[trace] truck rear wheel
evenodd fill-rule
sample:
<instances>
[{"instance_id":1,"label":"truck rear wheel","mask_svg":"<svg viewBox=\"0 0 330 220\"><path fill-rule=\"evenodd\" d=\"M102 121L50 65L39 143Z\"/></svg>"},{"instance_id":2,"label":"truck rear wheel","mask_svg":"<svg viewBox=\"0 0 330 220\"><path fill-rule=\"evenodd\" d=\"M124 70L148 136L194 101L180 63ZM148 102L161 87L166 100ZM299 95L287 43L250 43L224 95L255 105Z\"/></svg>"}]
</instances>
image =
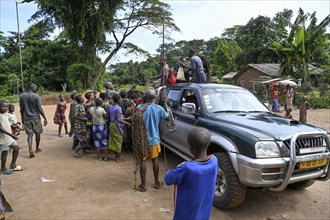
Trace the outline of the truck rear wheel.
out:
<instances>
[{"instance_id":1,"label":"truck rear wheel","mask_svg":"<svg viewBox=\"0 0 330 220\"><path fill-rule=\"evenodd\" d=\"M310 179L312 180L307 180L299 182L293 183L288 185L289 188L296 190L301 190L306 188L314 184L315 183L315 179Z\"/></svg>"},{"instance_id":2,"label":"truck rear wheel","mask_svg":"<svg viewBox=\"0 0 330 220\"><path fill-rule=\"evenodd\" d=\"M244 201L246 194L246 186L240 183L239 179L233 167L230 159L226 152L223 152L213 154L218 158L218 170L219 168L217 179L215 192L214 197L213 205L220 209L228 209L236 207L240 205Z\"/></svg>"}]
</instances>

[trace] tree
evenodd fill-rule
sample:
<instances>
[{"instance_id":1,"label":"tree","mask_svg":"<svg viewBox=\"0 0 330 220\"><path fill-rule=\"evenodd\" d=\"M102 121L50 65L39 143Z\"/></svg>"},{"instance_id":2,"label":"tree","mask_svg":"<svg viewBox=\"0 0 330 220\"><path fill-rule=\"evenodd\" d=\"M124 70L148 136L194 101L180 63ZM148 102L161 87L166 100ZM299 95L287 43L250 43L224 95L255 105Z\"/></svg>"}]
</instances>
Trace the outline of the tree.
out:
<instances>
[{"instance_id":1,"label":"tree","mask_svg":"<svg viewBox=\"0 0 330 220\"><path fill-rule=\"evenodd\" d=\"M216 75L222 75L231 71L237 71L238 67L235 61L235 59L242 51L235 40L227 39L223 39L218 41L217 47L215 49L214 56L212 57L213 69L215 71L219 74Z\"/></svg>"},{"instance_id":2,"label":"tree","mask_svg":"<svg viewBox=\"0 0 330 220\"><path fill-rule=\"evenodd\" d=\"M269 48L277 53L281 58L282 73L289 75L293 74L293 68L298 69L297 70L294 76L298 78L304 78L305 82L309 71L307 64L310 63L318 63L322 60L326 62L330 60L327 51L329 51L329 41L325 33L325 28L330 22L330 15L328 15L318 26L315 11L313 14L305 13L300 9L296 18L292 25L289 34L286 30L287 26L285 26L284 21L279 27L280 36L277 41L273 41L273 46ZM309 25L306 28L306 24L309 19L310 21Z\"/></svg>"},{"instance_id":3,"label":"tree","mask_svg":"<svg viewBox=\"0 0 330 220\"><path fill-rule=\"evenodd\" d=\"M159 58L160 57L149 57L146 61L140 62L134 62L130 61L125 63L120 63L113 65L110 66L110 71L111 81L112 81L116 84L121 84L119 85L128 84L145 84L148 80L149 82L150 77L156 73L158 73L160 67L158 62Z\"/></svg>"},{"instance_id":4,"label":"tree","mask_svg":"<svg viewBox=\"0 0 330 220\"><path fill-rule=\"evenodd\" d=\"M123 48L129 51L132 50L142 52L139 48L127 41L127 38L140 28L144 28L157 35L161 35L163 24L169 29L177 31L179 30L174 23L171 17L170 9L169 5L158 0L97 0L93 1L87 0L78 1L74 0L27 0L24 2L29 2L34 1L38 3L39 11L32 17L37 19L42 17L48 21L52 21L67 32L69 38L83 48L87 62L93 70L88 80L93 88L104 71L107 64L119 50ZM104 61L99 65L97 65L97 50L108 54Z\"/></svg>"},{"instance_id":5,"label":"tree","mask_svg":"<svg viewBox=\"0 0 330 220\"><path fill-rule=\"evenodd\" d=\"M23 33L21 33L24 77L25 84L29 81L33 81L38 84L38 85L50 90L61 90L61 84L66 83L67 77L67 67L76 62L82 63L81 53L80 48L76 47L63 37L58 39L50 40L48 39L53 29L48 23L42 21L32 25ZM1 54L0 77L4 85L6 85L6 89L2 89L7 93L10 93L16 90L18 91L17 85L20 85L19 81L20 75L20 63L18 47L18 36L16 32L10 32L10 35L1 38L0 42L4 52Z\"/></svg>"},{"instance_id":6,"label":"tree","mask_svg":"<svg viewBox=\"0 0 330 220\"><path fill-rule=\"evenodd\" d=\"M242 67L250 63L266 63L273 62L275 58L273 52L268 49L271 44L272 44L275 33L272 31L273 23L269 17L263 16L259 16L256 18L251 18L246 25L235 25L234 27L225 29L225 31L222 35L222 37L235 40L240 48L242 49L242 53L238 54L236 61L239 67Z\"/></svg>"},{"instance_id":7,"label":"tree","mask_svg":"<svg viewBox=\"0 0 330 220\"><path fill-rule=\"evenodd\" d=\"M32 17L32 19L39 19L43 18L44 21L57 26L65 30L67 36L72 42L81 47L81 51L85 60L84 64L89 65L89 71L87 75L87 81L88 87L90 87L90 83L95 76L95 71L98 67L98 61L96 53L97 50L105 46L106 42L106 34L111 32L115 13L117 8L122 2L122 0L99 0L95 1L85 0L78 1L74 0L27 0L23 2L30 2L35 1L38 5L38 10Z\"/></svg>"}]
</instances>

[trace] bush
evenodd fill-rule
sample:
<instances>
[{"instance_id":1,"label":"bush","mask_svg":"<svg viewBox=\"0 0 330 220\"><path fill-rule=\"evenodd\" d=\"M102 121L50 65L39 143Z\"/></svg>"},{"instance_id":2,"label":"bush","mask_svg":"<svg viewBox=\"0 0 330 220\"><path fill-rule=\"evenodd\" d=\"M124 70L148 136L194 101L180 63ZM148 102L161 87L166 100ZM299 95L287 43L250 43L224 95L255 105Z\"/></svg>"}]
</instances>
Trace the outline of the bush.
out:
<instances>
[{"instance_id":1,"label":"bush","mask_svg":"<svg viewBox=\"0 0 330 220\"><path fill-rule=\"evenodd\" d=\"M320 97L316 98L316 97L308 99L308 101L310 105L311 108L329 108L330 106L330 100L329 96L322 98Z\"/></svg>"},{"instance_id":2,"label":"bush","mask_svg":"<svg viewBox=\"0 0 330 220\"><path fill-rule=\"evenodd\" d=\"M300 106L301 102L303 96L306 96L308 101L311 108L330 108L330 95L329 90L326 95L322 96L321 96L319 91L315 88L307 94L305 94L300 92L296 92L294 99L294 105L296 106Z\"/></svg>"},{"instance_id":3,"label":"bush","mask_svg":"<svg viewBox=\"0 0 330 220\"><path fill-rule=\"evenodd\" d=\"M1 95L0 100L4 100L11 104L14 104L18 102L19 100L19 95L12 95L8 96L2 96Z\"/></svg>"}]
</instances>

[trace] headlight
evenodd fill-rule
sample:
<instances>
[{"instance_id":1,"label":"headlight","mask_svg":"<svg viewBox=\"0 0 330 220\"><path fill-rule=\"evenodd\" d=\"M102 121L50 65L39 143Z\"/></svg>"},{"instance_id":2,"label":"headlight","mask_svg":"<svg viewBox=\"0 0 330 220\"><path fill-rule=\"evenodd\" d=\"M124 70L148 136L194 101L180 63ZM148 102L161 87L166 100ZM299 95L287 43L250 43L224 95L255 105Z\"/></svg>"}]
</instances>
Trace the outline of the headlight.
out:
<instances>
[{"instance_id":1,"label":"headlight","mask_svg":"<svg viewBox=\"0 0 330 220\"><path fill-rule=\"evenodd\" d=\"M255 145L256 157L259 158L264 158L279 157L281 156L280 151L278 147L275 142L257 142Z\"/></svg>"}]
</instances>

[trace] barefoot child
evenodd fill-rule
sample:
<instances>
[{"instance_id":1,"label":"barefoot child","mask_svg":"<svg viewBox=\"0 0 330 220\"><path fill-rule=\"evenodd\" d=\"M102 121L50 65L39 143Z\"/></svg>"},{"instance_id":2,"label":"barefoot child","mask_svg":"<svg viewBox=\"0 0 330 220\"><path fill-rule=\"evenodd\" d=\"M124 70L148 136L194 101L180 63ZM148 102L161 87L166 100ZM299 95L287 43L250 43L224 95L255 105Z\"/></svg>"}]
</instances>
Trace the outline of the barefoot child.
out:
<instances>
[{"instance_id":1,"label":"barefoot child","mask_svg":"<svg viewBox=\"0 0 330 220\"><path fill-rule=\"evenodd\" d=\"M121 107L119 105L121 100L120 95L116 93L117 94L114 94L112 98L114 103L109 106L109 120L110 118L109 128L110 132L109 137L109 149L115 152L115 160L117 163L125 161L120 158L122 145L123 124L130 126L130 123L123 120L123 116Z\"/></svg>"},{"instance_id":2,"label":"barefoot child","mask_svg":"<svg viewBox=\"0 0 330 220\"><path fill-rule=\"evenodd\" d=\"M89 109L89 112L92 118L93 122L92 132L94 143L95 148L98 152L100 162L102 160L106 161L107 157L105 156L106 150L108 146L108 130L106 124L107 113L103 107L102 108L103 100L100 98L96 98L95 102L96 106Z\"/></svg>"},{"instance_id":3,"label":"barefoot child","mask_svg":"<svg viewBox=\"0 0 330 220\"><path fill-rule=\"evenodd\" d=\"M11 133L11 126L8 115L7 110L8 112L8 103L5 101L0 101L0 140L1 162L1 170L2 174L12 174L14 170L15 171L19 171L24 169L20 166L16 166L16 162L19 152L19 148L16 141L19 138L17 136ZM6 164L8 152L10 147L13 149L12 159L10 167L10 169L7 169Z\"/></svg>"},{"instance_id":4,"label":"barefoot child","mask_svg":"<svg viewBox=\"0 0 330 220\"><path fill-rule=\"evenodd\" d=\"M66 116L65 117L65 113L67 106L64 99L64 95L59 95L59 102L57 103L57 107L55 112L53 120L55 125L56 124L59 125L58 132L58 136L62 138L61 131L63 124L65 129L65 134L69 134L68 132Z\"/></svg>"},{"instance_id":5,"label":"barefoot child","mask_svg":"<svg viewBox=\"0 0 330 220\"><path fill-rule=\"evenodd\" d=\"M207 155L207 148L210 142L210 132L204 128L195 128L189 132L187 140L190 151L194 157L194 160L182 163L176 168L167 172L164 178L166 185L176 185L175 200L175 210L173 219L210 219L215 188L218 169L218 162L216 157L212 155Z\"/></svg>"},{"instance_id":6,"label":"barefoot child","mask_svg":"<svg viewBox=\"0 0 330 220\"><path fill-rule=\"evenodd\" d=\"M286 111L285 117L289 119L293 119L292 114L291 116L292 108L287 108Z\"/></svg>"}]
</instances>

